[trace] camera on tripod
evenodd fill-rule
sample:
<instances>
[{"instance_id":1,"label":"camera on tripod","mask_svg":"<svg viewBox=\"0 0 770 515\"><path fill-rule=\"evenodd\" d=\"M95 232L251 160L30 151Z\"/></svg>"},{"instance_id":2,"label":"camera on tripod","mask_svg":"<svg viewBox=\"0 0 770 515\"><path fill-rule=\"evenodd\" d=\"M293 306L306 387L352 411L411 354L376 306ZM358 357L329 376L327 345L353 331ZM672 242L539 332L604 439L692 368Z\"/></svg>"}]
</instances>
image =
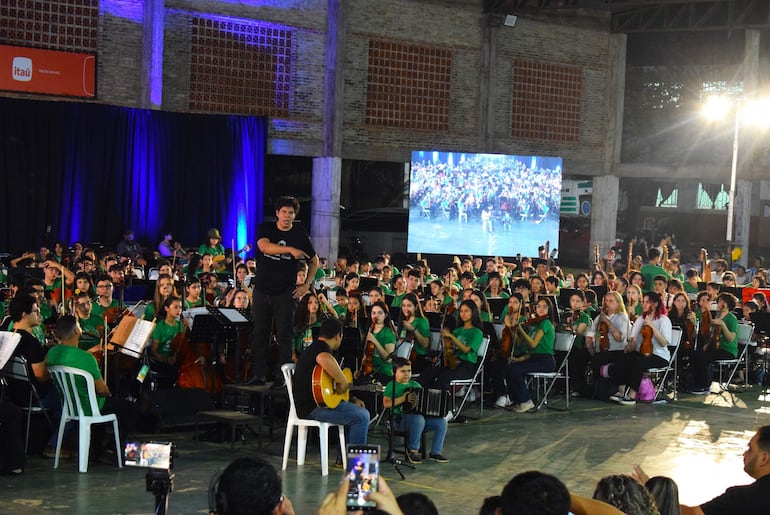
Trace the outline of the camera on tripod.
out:
<instances>
[{"instance_id":1,"label":"camera on tripod","mask_svg":"<svg viewBox=\"0 0 770 515\"><path fill-rule=\"evenodd\" d=\"M174 475L172 471L174 463L174 444L170 442L127 442L124 449L124 463L128 466L139 467L148 469L146 476L146 491L155 494L155 513L159 515L165 515L168 508L168 496L173 490Z\"/></svg>"},{"instance_id":2,"label":"camera on tripod","mask_svg":"<svg viewBox=\"0 0 770 515\"><path fill-rule=\"evenodd\" d=\"M125 465L130 466L166 470L173 470L174 458L174 444L170 442L127 442L124 451L124 461Z\"/></svg>"}]
</instances>

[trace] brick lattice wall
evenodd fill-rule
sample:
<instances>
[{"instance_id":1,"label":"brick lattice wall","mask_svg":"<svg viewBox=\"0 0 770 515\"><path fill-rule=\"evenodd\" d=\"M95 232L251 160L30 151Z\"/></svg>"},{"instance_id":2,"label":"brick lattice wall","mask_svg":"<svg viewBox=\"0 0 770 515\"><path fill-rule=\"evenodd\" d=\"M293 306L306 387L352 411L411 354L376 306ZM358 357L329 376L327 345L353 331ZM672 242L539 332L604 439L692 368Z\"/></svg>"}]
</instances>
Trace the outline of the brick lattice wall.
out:
<instances>
[{"instance_id":1,"label":"brick lattice wall","mask_svg":"<svg viewBox=\"0 0 770 515\"><path fill-rule=\"evenodd\" d=\"M1 0L0 5L0 43L11 45L32 47L64 51L96 53L98 46L99 0Z\"/></svg>"},{"instance_id":2,"label":"brick lattice wall","mask_svg":"<svg viewBox=\"0 0 770 515\"><path fill-rule=\"evenodd\" d=\"M580 67L517 59L513 64L512 91L512 137L517 138L541 140L560 143L574 143L579 142L582 88L582 73Z\"/></svg>"}]
</instances>

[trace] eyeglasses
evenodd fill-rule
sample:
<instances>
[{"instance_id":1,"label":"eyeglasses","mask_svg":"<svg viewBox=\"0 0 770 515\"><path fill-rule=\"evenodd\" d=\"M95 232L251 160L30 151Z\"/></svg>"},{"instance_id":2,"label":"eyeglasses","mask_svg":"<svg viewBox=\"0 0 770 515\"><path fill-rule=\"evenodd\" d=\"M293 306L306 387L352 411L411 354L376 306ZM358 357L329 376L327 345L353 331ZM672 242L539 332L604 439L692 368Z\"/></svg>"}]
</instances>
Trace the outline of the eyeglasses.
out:
<instances>
[{"instance_id":1,"label":"eyeglasses","mask_svg":"<svg viewBox=\"0 0 770 515\"><path fill-rule=\"evenodd\" d=\"M112 284L108 284L106 285L97 285L97 288L110 288L114 286Z\"/></svg>"}]
</instances>

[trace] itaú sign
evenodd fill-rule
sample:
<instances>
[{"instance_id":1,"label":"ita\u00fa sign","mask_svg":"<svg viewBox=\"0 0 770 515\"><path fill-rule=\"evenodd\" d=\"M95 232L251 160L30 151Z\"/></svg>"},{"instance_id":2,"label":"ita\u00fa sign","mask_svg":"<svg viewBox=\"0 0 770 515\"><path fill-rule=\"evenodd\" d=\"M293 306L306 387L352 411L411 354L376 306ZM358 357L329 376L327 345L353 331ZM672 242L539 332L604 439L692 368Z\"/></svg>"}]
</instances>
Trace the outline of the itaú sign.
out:
<instances>
[{"instance_id":1,"label":"ita\u00fa sign","mask_svg":"<svg viewBox=\"0 0 770 515\"><path fill-rule=\"evenodd\" d=\"M4 45L0 45L0 89L4 90L65 96L93 98L95 94L95 77L96 57L92 54L65 52Z\"/></svg>"}]
</instances>

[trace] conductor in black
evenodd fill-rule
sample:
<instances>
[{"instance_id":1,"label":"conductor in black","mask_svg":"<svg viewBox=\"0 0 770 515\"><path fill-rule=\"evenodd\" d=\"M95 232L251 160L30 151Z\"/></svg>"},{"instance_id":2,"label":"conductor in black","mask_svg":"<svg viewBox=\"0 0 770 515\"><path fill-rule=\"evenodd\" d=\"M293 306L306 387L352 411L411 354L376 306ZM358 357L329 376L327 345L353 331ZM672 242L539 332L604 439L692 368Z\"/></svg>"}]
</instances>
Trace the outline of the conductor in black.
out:
<instances>
[{"instance_id":1,"label":"conductor in black","mask_svg":"<svg viewBox=\"0 0 770 515\"><path fill-rule=\"evenodd\" d=\"M251 344L251 371L247 384L264 384L270 335L274 321L279 351L279 358L273 388L282 388L285 384L279 368L282 364L291 362L293 325L296 304L294 299L300 299L308 293L319 261L308 234L294 222L299 210L299 203L294 197L279 197L275 205L276 222L262 222L259 228L257 243L259 253L252 300L254 326ZM305 283L297 285L297 265L300 260L308 262L308 275Z\"/></svg>"}]
</instances>

